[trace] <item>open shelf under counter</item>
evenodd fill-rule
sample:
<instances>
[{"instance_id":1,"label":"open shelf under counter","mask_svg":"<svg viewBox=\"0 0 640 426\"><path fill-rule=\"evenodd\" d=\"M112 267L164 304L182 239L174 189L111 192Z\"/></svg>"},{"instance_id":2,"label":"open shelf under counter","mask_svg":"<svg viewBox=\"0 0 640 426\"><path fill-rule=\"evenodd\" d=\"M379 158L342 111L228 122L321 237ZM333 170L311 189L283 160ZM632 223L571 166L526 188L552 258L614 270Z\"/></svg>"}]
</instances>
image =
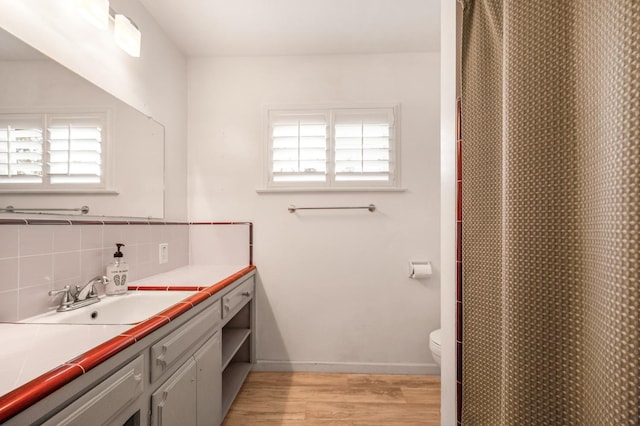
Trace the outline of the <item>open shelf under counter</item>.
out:
<instances>
[{"instance_id":1,"label":"open shelf under counter","mask_svg":"<svg viewBox=\"0 0 640 426\"><path fill-rule=\"evenodd\" d=\"M241 387L252 368L252 364L249 362L231 362L223 372L222 377L222 409L223 417L226 415Z\"/></svg>"},{"instance_id":2,"label":"open shelf under counter","mask_svg":"<svg viewBox=\"0 0 640 426\"><path fill-rule=\"evenodd\" d=\"M225 327L222 331L222 364L221 369L224 370L229 364L242 345L251 334L251 330L247 328L233 328Z\"/></svg>"}]
</instances>

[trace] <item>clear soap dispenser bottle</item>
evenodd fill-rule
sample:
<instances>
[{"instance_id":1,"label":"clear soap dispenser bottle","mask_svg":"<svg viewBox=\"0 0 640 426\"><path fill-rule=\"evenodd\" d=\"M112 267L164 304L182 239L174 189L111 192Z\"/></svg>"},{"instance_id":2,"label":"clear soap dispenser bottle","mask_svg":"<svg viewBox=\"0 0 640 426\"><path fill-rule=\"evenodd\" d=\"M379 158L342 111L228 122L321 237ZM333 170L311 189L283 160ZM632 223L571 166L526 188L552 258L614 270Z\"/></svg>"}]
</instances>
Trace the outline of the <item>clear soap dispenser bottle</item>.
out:
<instances>
[{"instance_id":1,"label":"clear soap dispenser bottle","mask_svg":"<svg viewBox=\"0 0 640 426\"><path fill-rule=\"evenodd\" d=\"M115 295L127 293L127 278L129 269L127 264L124 260L121 250L125 245L121 243L116 243L117 250L114 254L114 260L106 267L106 275L108 279L105 290L106 295Z\"/></svg>"}]
</instances>

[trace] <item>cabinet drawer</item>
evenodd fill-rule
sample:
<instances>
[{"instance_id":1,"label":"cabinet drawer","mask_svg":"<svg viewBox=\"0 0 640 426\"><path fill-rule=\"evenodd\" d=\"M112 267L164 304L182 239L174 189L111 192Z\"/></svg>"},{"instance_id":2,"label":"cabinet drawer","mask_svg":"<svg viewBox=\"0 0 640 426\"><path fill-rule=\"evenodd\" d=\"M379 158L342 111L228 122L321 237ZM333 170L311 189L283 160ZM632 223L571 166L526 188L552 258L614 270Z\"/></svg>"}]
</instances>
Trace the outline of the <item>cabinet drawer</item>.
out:
<instances>
[{"instance_id":1,"label":"cabinet drawer","mask_svg":"<svg viewBox=\"0 0 640 426\"><path fill-rule=\"evenodd\" d=\"M250 278L242 284L240 286L223 297L222 301L223 307L223 318L225 318L248 302L253 296L254 291L253 278Z\"/></svg>"},{"instance_id":2,"label":"cabinet drawer","mask_svg":"<svg viewBox=\"0 0 640 426\"><path fill-rule=\"evenodd\" d=\"M107 424L125 408L131 404L144 390L144 356L140 354L137 358L119 370L107 379L100 383L74 403L45 423L45 425L78 425L78 426Z\"/></svg>"},{"instance_id":3,"label":"cabinet drawer","mask_svg":"<svg viewBox=\"0 0 640 426\"><path fill-rule=\"evenodd\" d=\"M192 347L213 328L217 326L221 320L220 303L217 302L204 311L151 347L151 381L153 382L172 366L177 361L185 354L194 348Z\"/></svg>"}]
</instances>

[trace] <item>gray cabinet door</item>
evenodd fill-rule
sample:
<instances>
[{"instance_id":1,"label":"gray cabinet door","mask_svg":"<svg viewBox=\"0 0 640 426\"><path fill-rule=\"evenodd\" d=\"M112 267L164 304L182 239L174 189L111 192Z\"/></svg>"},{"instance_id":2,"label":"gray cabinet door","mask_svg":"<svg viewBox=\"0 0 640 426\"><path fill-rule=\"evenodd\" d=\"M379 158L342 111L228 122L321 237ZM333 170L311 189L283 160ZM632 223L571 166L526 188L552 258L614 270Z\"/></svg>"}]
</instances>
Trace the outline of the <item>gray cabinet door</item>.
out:
<instances>
[{"instance_id":1,"label":"gray cabinet door","mask_svg":"<svg viewBox=\"0 0 640 426\"><path fill-rule=\"evenodd\" d=\"M140 354L138 357L103 381L95 386L88 392L55 416L44 423L44 425L56 425L75 426L116 424L120 418L127 418L139 411L134 402L144 391L144 357Z\"/></svg>"},{"instance_id":2,"label":"gray cabinet door","mask_svg":"<svg viewBox=\"0 0 640 426\"><path fill-rule=\"evenodd\" d=\"M197 390L196 383L196 364L193 357L187 360L183 366L179 369L159 388L152 395L151 401L152 405L152 424L158 426L197 426L196 405L196 394Z\"/></svg>"},{"instance_id":3,"label":"gray cabinet door","mask_svg":"<svg viewBox=\"0 0 640 426\"><path fill-rule=\"evenodd\" d=\"M195 353L194 357L196 361L197 371L197 426L218 425L221 423L221 395L222 391L221 386L221 346L220 331L213 336Z\"/></svg>"}]
</instances>

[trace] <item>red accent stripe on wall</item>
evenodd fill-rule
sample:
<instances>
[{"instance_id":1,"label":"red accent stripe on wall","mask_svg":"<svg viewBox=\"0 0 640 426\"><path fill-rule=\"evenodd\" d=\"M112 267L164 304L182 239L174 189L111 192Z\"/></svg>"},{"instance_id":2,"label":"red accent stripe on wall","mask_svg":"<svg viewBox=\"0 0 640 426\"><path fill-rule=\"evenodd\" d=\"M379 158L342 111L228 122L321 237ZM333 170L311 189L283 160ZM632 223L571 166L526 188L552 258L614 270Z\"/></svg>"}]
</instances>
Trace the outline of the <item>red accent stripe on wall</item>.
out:
<instances>
[{"instance_id":1,"label":"red accent stripe on wall","mask_svg":"<svg viewBox=\"0 0 640 426\"><path fill-rule=\"evenodd\" d=\"M463 306L462 297L463 293L462 278L462 130L461 97L456 100L456 174L457 178L456 209L456 248L457 246L456 255L456 376L457 384L456 388L457 398L457 423L461 425L462 415L462 401L463 397L462 388L462 362L463 340Z\"/></svg>"}]
</instances>

